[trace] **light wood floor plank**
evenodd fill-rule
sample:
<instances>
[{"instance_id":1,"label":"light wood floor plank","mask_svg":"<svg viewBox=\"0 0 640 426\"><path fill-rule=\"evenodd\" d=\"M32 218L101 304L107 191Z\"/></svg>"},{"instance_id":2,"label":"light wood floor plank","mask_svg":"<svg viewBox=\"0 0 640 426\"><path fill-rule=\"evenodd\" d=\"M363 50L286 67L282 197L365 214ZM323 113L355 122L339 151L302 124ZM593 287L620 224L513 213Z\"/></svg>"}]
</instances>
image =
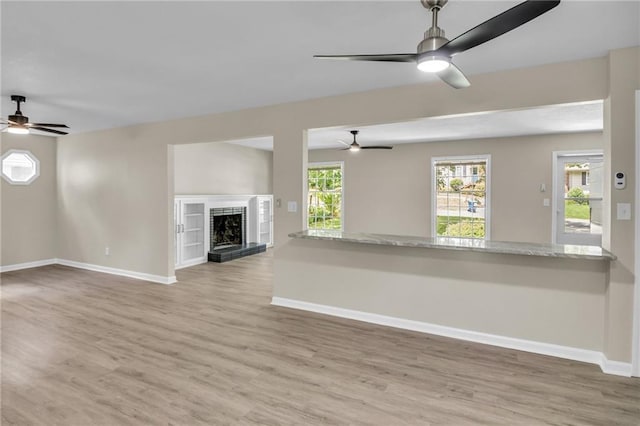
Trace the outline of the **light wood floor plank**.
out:
<instances>
[{"instance_id":1,"label":"light wood floor plank","mask_svg":"<svg viewBox=\"0 0 640 426\"><path fill-rule=\"evenodd\" d=\"M207 263L178 271L179 284L167 286L56 265L2 274L2 425L441 425L640 425L640 380L604 375L597 366L270 306L272 287L272 258L270 252L222 264Z\"/></svg>"}]
</instances>

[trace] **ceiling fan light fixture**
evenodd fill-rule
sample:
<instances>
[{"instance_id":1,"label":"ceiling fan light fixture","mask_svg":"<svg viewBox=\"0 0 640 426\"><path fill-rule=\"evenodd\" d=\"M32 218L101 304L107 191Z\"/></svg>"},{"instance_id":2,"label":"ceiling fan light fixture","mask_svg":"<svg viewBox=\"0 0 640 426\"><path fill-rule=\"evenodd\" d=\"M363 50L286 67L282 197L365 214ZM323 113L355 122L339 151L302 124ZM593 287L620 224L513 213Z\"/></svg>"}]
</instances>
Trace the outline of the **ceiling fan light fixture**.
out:
<instances>
[{"instance_id":1,"label":"ceiling fan light fixture","mask_svg":"<svg viewBox=\"0 0 640 426\"><path fill-rule=\"evenodd\" d=\"M354 143L350 145L349 150L351 152L356 152L361 150L360 145L356 143Z\"/></svg>"},{"instance_id":2,"label":"ceiling fan light fixture","mask_svg":"<svg viewBox=\"0 0 640 426\"><path fill-rule=\"evenodd\" d=\"M17 134L22 134L22 135L31 133L27 127L19 126L10 126L7 130L8 133Z\"/></svg>"},{"instance_id":3,"label":"ceiling fan light fixture","mask_svg":"<svg viewBox=\"0 0 640 426\"><path fill-rule=\"evenodd\" d=\"M65 135L69 133L63 131L51 128L68 128L68 126L64 124L30 122L28 117L23 114L20 108L21 104L22 103L26 102L26 97L21 95L11 95L11 101L16 102L17 106L16 112L12 115L9 115L7 119L0 119L0 124L8 126L6 128L8 133L25 135L30 133L33 130L41 132L53 133L59 135ZM4 127L1 131L5 131Z\"/></svg>"},{"instance_id":4,"label":"ceiling fan light fixture","mask_svg":"<svg viewBox=\"0 0 640 426\"><path fill-rule=\"evenodd\" d=\"M419 59L417 67L420 71L430 73L436 73L442 71L446 69L450 66L450 59L440 56L429 55Z\"/></svg>"},{"instance_id":5,"label":"ceiling fan light fixture","mask_svg":"<svg viewBox=\"0 0 640 426\"><path fill-rule=\"evenodd\" d=\"M432 13L431 27L424 33L424 39L417 45L417 53L405 53L362 55L314 55L318 58L363 61L417 63L417 67L420 71L437 74L440 79L453 88L458 89L469 87L470 83L461 71L451 61L452 57L494 39L527 23L559 5L562 0L526 0L491 18L450 40L445 37L443 29L438 26L438 14L449 0L421 0L422 5Z\"/></svg>"}]
</instances>

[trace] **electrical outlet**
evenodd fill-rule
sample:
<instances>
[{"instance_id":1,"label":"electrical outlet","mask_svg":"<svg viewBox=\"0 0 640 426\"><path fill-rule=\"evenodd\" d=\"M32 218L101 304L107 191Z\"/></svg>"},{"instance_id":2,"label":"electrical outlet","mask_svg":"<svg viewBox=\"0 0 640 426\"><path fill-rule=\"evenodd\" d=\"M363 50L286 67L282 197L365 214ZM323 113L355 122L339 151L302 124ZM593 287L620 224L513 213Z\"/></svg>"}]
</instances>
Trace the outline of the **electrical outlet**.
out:
<instances>
[{"instance_id":1,"label":"electrical outlet","mask_svg":"<svg viewBox=\"0 0 640 426\"><path fill-rule=\"evenodd\" d=\"M110 255L110 249L107 245L107 247L105 247L105 255L108 256Z\"/></svg>"}]
</instances>

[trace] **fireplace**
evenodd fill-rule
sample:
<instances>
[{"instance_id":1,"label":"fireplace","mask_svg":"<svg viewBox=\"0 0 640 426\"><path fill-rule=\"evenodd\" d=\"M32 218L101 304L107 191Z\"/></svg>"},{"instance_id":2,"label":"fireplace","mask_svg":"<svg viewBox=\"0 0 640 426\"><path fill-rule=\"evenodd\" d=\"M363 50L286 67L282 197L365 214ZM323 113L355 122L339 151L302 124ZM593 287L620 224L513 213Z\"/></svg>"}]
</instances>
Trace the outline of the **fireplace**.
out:
<instances>
[{"instance_id":1,"label":"fireplace","mask_svg":"<svg viewBox=\"0 0 640 426\"><path fill-rule=\"evenodd\" d=\"M208 255L208 261L221 263L264 252L266 251L266 244L254 242L252 235L257 230L251 224L255 223L256 219L255 214L257 214L252 207L250 202L247 206L222 207L210 208L209 218L210 230L210 249Z\"/></svg>"},{"instance_id":2,"label":"fireplace","mask_svg":"<svg viewBox=\"0 0 640 426\"><path fill-rule=\"evenodd\" d=\"M246 207L225 207L223 208L214 208L210 209L210 251L218 250L231 247L244 245L246 242Z\"/></svg>"}]
</instances>

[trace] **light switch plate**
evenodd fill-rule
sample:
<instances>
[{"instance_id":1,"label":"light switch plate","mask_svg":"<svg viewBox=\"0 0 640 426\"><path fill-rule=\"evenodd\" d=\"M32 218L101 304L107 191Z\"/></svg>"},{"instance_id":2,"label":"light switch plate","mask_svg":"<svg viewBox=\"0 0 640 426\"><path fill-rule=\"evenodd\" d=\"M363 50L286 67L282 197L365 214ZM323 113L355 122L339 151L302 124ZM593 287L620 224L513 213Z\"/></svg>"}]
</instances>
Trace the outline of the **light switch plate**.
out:
<instances>
[{"instance_id":1,"label":"light switch plate","mask_svg":"<svg viewBox=\"0 0 640 426\"><path fill-rule=\"evenodd\" d=\"M543 206L548 207L550 206L550 199L548 198L544 198L543 201Z\"/></svg>"},{"instance_id":2,"label":"light switch plate","mask_svg":"<svg viewBox=\"0 0 640 426\"><path fill-rule=\"evenodd\" d=\"M629 203L617 203L617 220L631 220L631 204Z\"/></svg>"},{"instance_id":3,"label":"light switch plate","mask_svg":"<svg viewBox=\"0 0 640 426\"><path fill-rule=\"evenodd\" d=\"M297 202L295 201L288 201L287 206L288 208L288 212L297 212Z\"/></svg>"}]
</instances>

